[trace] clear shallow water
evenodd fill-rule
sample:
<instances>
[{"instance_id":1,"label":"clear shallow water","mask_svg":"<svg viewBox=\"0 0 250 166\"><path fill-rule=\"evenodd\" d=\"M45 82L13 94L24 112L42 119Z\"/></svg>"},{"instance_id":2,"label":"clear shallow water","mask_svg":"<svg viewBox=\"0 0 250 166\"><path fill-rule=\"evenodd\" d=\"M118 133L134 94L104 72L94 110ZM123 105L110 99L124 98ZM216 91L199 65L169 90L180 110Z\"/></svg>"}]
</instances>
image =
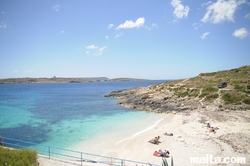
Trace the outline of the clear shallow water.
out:
<instances>
[{"instance_id":1,"label":"clear shallow water","mask_svg":"<svg viewBox=\"0 0 250 166\"><path fill-rule=\"evenodd\" d=\"M58 147L68 148L81 142L88 141L103 134L104 135L113 132L119 133L134 127L127 125L131 122L135 123L138 119L147 118L153 114L151 113L127 109L116 104L117 100L110 98L105 98L104 95L112 91L141 86L147 86L165 81L137 81L135 82L107 82L85 83L65 83L43 84L0 84L0 135L7 137Z\"/></svg>"}]
</instances>

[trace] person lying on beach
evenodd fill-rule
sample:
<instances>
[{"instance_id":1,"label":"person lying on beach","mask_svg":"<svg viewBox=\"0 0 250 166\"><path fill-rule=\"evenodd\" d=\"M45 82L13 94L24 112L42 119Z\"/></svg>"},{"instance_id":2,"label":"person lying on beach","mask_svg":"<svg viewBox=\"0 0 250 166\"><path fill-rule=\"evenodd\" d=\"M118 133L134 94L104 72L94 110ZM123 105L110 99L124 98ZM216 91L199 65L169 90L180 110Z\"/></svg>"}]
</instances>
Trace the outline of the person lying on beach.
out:
<instances>
[{"instance_id":1,"label":"person lying on beach","mask_svg":"<svg viewBox=\"0 0 250 166\"><path fill-rule=\"evenodd\" d=\"M187 113L183 113L183 116L190 116L190 113L186 112Z\"/></svg>"},{"instance_id":2,"label":"person lying on beach","mask_svg":"<svg viewBox=\"0 0 250 166\"><path fill-rule=\"evenodd\" d=\"M153 156L155 156L160 157L160 153L157 151L156 150L153 154Z\"/></svg>"},{"instance_id":3,"label":"person lying on beach","mask_svg":"<svg viewBox=\"0 0 250 166\"><path fill-rule=\"evenodd\" d=\"M216 131L217 130L220 128L216 127L211 127L209 130L209 132L213 132L215 135Z\"/></svg>"},{"instance_id":4,"label":"person lying on beach","mask_svg":"<svg viewBox=\"0 0 250 166\"><path fill-rule=\"evenodd\" d=\"M153 154L154 156L161 157L167 157L168 158L170 154L170 152L165 150L164 152L160 149L159 151L155 151Z\"/></svg>"},{"instance_id":5,"label":"person lying on beach","mask_svg":"<svg viewBox=\"0 0 250 166\"><path fill-rule=\"evenodd\" d=\"M155 138L150 140L149 142L155 144L156 144L160 143L159 138L160 140L160 136L156 137Z\"/></svg>"},{"instance_id":6,"label":"person lying on beach","mask_svg":"<svg viewBox=\"0 0 250 166\"><path fill-rule=\"evenodd\" d=\"M166 131L164 134L164 135L171 136L173 136L173 133L169 133L169 135Z\"/></svg>"},{"instance_id":7,"label":"person lying on beach","mask_svg":"<svg viewBox=\"0 0 250 166\"><path fill-rule=\"evenodd\" d=\"M207 129L212 127L211 126L210 123L205 124L207 125L201 126L205 128Z\"/></svg>"}]
</instances>

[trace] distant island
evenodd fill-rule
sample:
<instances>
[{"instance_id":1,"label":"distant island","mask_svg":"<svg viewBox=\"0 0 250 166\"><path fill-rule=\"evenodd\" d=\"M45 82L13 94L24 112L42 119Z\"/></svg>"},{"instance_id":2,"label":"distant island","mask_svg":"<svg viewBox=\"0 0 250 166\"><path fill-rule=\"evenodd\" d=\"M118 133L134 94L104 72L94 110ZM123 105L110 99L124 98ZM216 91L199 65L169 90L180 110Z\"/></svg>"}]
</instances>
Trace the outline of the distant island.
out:
<instances>
[{"instance_id":1,"label":"distant island","mask_svg":"<svg viewBox=\"0 0 250 166\"><path fill-rule=\"evenodd\" d=\"M105 82L110 81L108 82L121 81L146 81L146 79L128 78L118 78L110 79L106 77L92 77L74 78L69 78L57 77L55 76L51 78L33 78L29 77L21 78L12 78L0 79L0 84L14 84L31 83L76 83L93 82Z\"/></svg>"}]
</instances>

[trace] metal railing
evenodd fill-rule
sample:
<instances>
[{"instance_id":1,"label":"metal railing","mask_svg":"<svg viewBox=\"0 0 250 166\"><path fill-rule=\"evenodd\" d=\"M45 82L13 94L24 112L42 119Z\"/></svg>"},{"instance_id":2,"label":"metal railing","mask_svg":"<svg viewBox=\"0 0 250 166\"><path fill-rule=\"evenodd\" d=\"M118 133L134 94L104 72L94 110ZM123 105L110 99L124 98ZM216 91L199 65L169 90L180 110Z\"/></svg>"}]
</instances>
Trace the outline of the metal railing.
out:
<instances>
[{"instance_id":1,"label":"metal railing","mask_svg":"<svg viewBox=\"0 0 250 166\"><path fill-rule=\"evenodd\" d=\"M83 152L67 149L51 146L44 145L26 141L11 138L5 137L0 137L0 145L4 145L4 146L13 148L22 149L22 148L29 149L37 151L37 153L48 157L49 159L54 158L61 160L67 161L68 162L72 162L72 164L83 165L84 162L98 163L103 164L118 166L130 165L132 164L139 165L144 165L161 166L159 165L150 163L142 162L131 160L129 160L107 156Z\"/></svg>"}]
</instances>

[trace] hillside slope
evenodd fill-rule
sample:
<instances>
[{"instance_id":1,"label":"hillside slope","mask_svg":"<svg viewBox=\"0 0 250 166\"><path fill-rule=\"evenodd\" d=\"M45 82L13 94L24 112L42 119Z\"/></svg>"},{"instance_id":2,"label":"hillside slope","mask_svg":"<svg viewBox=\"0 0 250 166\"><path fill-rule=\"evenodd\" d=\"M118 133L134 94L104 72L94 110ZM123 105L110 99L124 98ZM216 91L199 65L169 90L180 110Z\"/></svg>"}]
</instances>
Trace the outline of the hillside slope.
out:
<instances>
[{"instance_id":1,"label":"hillside slope","mask_svg":"<svg viewBox=\"0 0 250 166\"><path fill-rule=\"evenodd\" d=\"M245 66L238 68L229 70L221 71L210 73L200 73L197 77L179 80L168 82L163 83L146 87L141 87L118 91L114 91L104 96L109 97L118 98L119 100L118 104L122 105L129 108L148 111L159 112L185 111L186 110L192 111L193 110L199 110L203 109L213 111L236 110L250 110L250 66ZM219 83L226 81L228 86L224 88L218 88Z\"/></svg>"}]
</instances>

